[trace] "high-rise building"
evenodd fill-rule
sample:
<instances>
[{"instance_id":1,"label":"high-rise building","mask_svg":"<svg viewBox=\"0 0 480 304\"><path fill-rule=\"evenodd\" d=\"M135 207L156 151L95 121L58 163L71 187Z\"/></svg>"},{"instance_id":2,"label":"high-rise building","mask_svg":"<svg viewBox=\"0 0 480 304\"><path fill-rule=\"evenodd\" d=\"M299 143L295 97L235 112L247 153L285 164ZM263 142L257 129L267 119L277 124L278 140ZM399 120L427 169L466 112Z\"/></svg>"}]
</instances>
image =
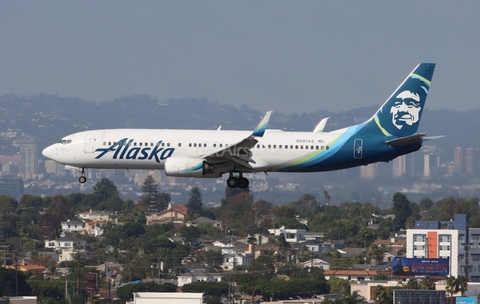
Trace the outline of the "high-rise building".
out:
<instances>
[{"instance_id":1,"label":"high-rise building","mask_svg":"<svg viewBox=\"0 0 480 304\"><path fill-rule=\"evenodd\" d=\"M403 155L398 157L393 160L392 168L393 172L392 170L393 177L397 178L401 178L406 172L406 155Z\"/></svg>"},{"instance_id":2,"label":"high-rise building","mask_svg":"<svg viewBox=\"0 0 480 304\"><path fill-rule=\"evenodd\" d=\"M360 176L363 178L373 178L375 177L376 167L377 164L375 163L373 164L369 164L365 166L361 166L360 169Z\"/></svg>"},{"instance_id":3,"label":"high-rise building","mask_svg":"<svg viewBox=\"0 0 480 304\"><path fill-rule=\"evenodd\" d=\"M20 173L24 175L32 175L37 173L37 167L38 163L37 158L37 151L36 144L23 144L21 147L21 164L20 169L21 167Z\"/></svg>"},{"instance_id":4,"label":"high-rise building","mask_svg":"<svg viewBox=\"0 0 480 304\"><path fill-rule=\"evenodd\" d=\"M454 169L454 173L461 174L465 173L464 172L464 152L462 147L456 147L454 150L454 163L453 161Z\"/></svg>"},{"instance_id":5,"label":"high-rise building","mask_svg":"<svg viewBox=\"0 0 480 304\"><path fill-rule=\"evenodd\" d=\"M480 228L468 228L467 218L465 214L456 214L452 220L447 222L425 221L417 221L415 224L415 229L407 229L406 254L407 258L450 258L450 275L456 277L461 276L467 276L467 272L466 268L468 267L468 277L469 281L480 281Z\"/></svg>"},{"instance_id":6,"label":"high-rise building","mask_svg":"<svg viewBox=\"0 0 480 304\"><path fill-rule=\"evenodd\" d=\"M469 175L475 174L478 169L479 161L478 162L479 154L479 149L477 148L466 148L465 151L465 173Z\"/></svg>"},{"instance_id":7,"label":"high-rise building","mask_svg":"<svg viewBox=\"0 0 480 304\"><path fill-rule=\"evenodd\" d=\"M24 193L24 188L23 181L20 179L0 179L0 196L2 195L6 195L10 196L14 198L19 202L21 199Z\"/></svg>"}]
</instances>

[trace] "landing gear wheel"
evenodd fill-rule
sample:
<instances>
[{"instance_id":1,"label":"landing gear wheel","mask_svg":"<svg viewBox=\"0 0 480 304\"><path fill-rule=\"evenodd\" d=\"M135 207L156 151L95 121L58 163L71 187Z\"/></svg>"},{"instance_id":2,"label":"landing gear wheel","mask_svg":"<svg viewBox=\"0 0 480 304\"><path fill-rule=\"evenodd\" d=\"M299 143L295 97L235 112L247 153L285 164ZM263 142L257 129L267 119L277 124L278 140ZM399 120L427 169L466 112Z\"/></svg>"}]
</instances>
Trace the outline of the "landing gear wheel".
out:
<instances>
[{"instance_id":1,"label":"landing gear wheel","mask_svg":"<svg viewBox=\"0 0 480 304\"><path fill-rule=\"evenodd\" d=\"M233 188L237 188L239 184L239 179L235 177L232 176L227 179L227 183L228 187Z\"/></svg>"},{"instance_id":2,"label":"landing gear wheel","mask_svg":"<svg viewBox=\"0 0 480 304\"><path fill-rule=\"evenodd\" d=\"M238 179L238 186L239 188L243 188L243 189L248 187L249 185L249 180L246 178L242 177Z\"/></svg>"},{"instance_id":3,"label":"landing gear wheel","mask_svg":"<svg viewBox=\"0 0 480 304\"><path fill-rule=\"evenodd\" d=\"M86 182L87 178L84 176L80 176L78 180L79 180L79 182L83 184L84 183Z\"/></svg>"}]
</instances>

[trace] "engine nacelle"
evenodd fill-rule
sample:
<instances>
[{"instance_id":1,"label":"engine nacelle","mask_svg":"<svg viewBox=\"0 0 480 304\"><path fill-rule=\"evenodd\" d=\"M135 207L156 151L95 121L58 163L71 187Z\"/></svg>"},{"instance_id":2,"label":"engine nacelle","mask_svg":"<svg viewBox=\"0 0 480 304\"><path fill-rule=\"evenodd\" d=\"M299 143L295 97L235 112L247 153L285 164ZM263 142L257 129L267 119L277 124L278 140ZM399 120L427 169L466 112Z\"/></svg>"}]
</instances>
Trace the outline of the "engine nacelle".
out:
<instances>
[{"instance_id":1,"label":"engine nacelle","mask_svg":"<svg viewBox=\"0 0 480 304\"><path fill-rule=\"evenodd\" d=\"M167 176L182 177L209 177L216 178L221 176L221 174L214 172L214 166L207 164L205 160L200 158L184 157L169 157L165 162L165 172Z\"/></svg>"}]
</instances>

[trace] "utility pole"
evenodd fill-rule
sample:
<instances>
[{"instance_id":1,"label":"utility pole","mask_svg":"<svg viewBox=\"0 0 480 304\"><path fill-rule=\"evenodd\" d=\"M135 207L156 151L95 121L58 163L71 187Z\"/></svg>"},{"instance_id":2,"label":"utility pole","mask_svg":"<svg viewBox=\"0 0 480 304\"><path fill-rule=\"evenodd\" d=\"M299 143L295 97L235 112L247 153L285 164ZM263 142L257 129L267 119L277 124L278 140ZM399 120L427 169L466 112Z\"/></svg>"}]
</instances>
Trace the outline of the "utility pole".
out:
<instances>
[{"instance_id":1,"label":"utility pole","mask_svg":"<svg viewBox=\"0 0 480 304\"><path fill-rule=\"evenodd\" d=\"M9 245L0 245L1 248L3 248L3 267L6 267L6 248L8 248L11 246Z\"/></svg>"},{"instance_id":2,"label":"utility pole","mask_svg":"<svg viewBox=\"0 0 480 304\"><path fill-rule=\"evenodd\" d=\"M254 304L256 302L254 301L255 295L255 246L256 240L253 236L249 238L249 243L253 246L251 247L252 249L252 302L250 303Z\"/></svg>"}]
</instances>

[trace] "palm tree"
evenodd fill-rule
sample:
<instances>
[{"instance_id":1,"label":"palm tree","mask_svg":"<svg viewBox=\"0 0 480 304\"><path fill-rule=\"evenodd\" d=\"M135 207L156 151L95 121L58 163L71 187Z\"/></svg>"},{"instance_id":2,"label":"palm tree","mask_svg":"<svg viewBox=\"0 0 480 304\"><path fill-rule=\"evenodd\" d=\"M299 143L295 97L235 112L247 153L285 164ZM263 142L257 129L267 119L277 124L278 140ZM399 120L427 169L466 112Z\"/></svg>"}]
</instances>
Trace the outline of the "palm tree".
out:
<instances>
[{"instance_id":1,"label":"palm tree","mask_svg":"<svg viewBox=\"0 0 480 304\"><path fill-rule=\"evenodd\" d=\"M373 295L374 303L377 304L382 304L387 303L388 299L388 295L387 290L384 286L380 285L377 285L374 290Z\"/></svg>"},{"instance_id":2,"label":"palm tree","mask_svg":"<svg viewBox=\"0 0 480 304\"><path fill-rule=\"evenodd\" d=\"M412 290L416 290L420 289L420 285L417 279L413 278L409 278L405 286L407 290L408 289Z\"/></svg>"},{"instance_id":3,"label":"palm tree","mask_svg":"<svg viewBox=\"0 0 480 304\"><path fill-rule=\"evenodd\" d=\"M435 283L431 277L427 276L420 281L420 286L422 290L435 290Z\"/></svg>"},{"instance_id":4,"label":"palm tree","mask_svg":"<svg viewBox=\"0 0 480 304\"><path fill-rule=\"evenodd\" d=\"M457 279L457 288L459 292L460 290L462 297L464 293L468 288L468 282L467 278L463 276L459 276Z\"/></svg>"},{"instance_id":5,"label":"palm tree","mask_svg":"<svg viewBox=\"0 0 480 304\"><path fill-rule=\"evenodd\" d=\"M450 294L450 303L454 302L453 301L453 294L459 291L458 288L458 279L453 276L449 276L446 281L446 292Z\"/></svg>"}]
</instances>

